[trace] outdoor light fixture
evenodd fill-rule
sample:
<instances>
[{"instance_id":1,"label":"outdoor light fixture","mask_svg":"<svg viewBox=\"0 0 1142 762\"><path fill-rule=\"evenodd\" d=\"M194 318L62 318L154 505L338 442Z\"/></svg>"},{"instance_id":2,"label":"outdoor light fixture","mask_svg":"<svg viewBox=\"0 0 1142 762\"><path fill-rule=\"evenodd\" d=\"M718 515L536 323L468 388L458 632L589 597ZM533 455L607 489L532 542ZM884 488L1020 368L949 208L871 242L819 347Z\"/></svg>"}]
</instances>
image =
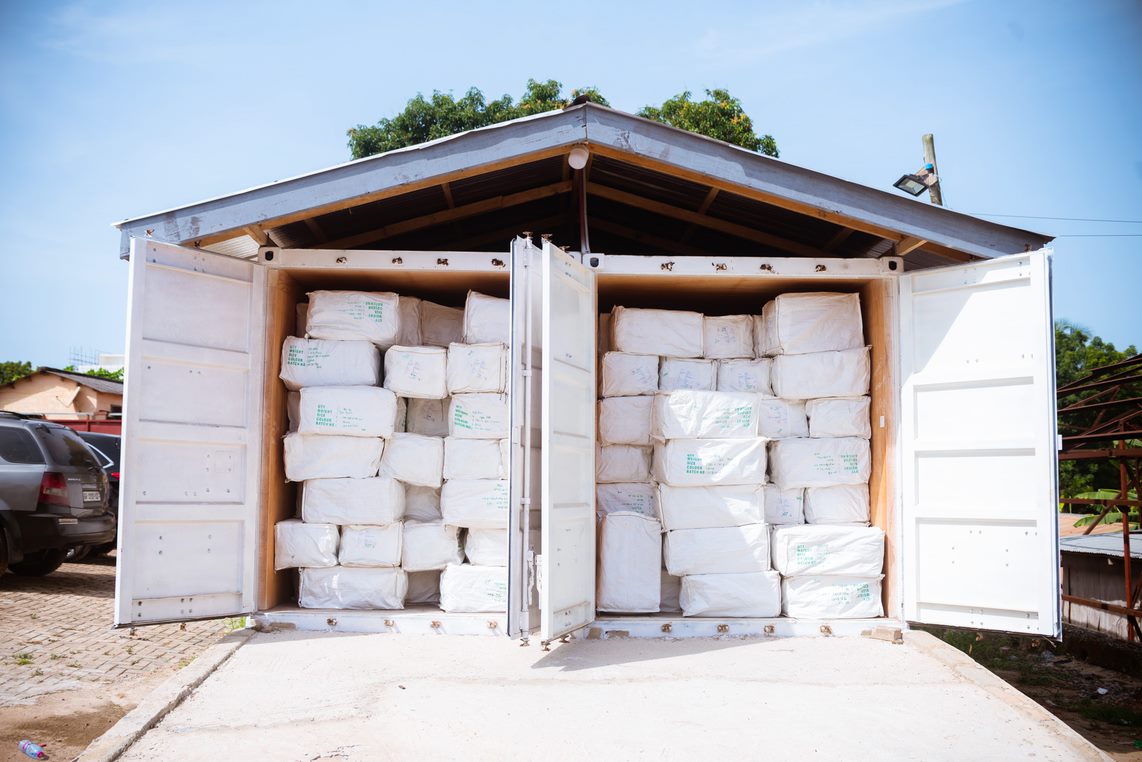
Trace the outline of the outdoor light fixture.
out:
<instances>
[{"instance_id":1,"label":"outdoor light fixture","mask_svg":"<svg viewBox=\"0 0 1142 762\"><path fill-rule=\"evenodd\" d=\"M590 156L588 149L582 146L576 146L568 153L568 162L571 168L577 170L581 170L585 167Z\"/></svg>"},{"instance_id":2,"label":"outdoor light fixture","mask_svg":"<svg viewBox=\"0 0 1142 762\"><path fill-rule=\"evenodd\" d=\"M894 187L907 193L913 196L918 196L928 189L938 181L938 176L933 172L934 168L932 164L927 164L914 174L904 174L894 183Z\"/></svg>"}]
</instances>

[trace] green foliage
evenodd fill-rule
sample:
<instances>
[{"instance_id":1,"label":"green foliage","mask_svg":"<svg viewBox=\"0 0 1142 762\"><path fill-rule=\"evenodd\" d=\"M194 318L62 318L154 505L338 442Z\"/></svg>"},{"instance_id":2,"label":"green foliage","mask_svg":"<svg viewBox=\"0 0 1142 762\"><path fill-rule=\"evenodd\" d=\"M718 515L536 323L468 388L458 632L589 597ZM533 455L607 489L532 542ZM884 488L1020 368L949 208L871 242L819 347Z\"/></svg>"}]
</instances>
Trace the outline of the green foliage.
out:
<instances>
[{"instance_id":1,"label":"green foliage","mask_svg":"<svg viewBox=\"0 0 1142 762\"><path fill-rule=\"evenodd\" d=\"M779 153L775 140L770 134L758 136L754 130L752 120L745 113L740 101L724 89L705 90L707 98L701 101L693 100L691 92L686 91L665 101L661 107L646 107L637 113L643 117L730 143L768 156L777 157Z\"/></svg>"},{"instance_id":2,"label":"green foliage","mask_svg":"<svg viewBox=\"0 0 1142 762\"><path fill-rule=\"evenodd\" d=\"M0 385L7 385L27 376L31 375L34 371L30 362L8 361L0 362Z\"/></svg>"},{"instance_id":3,"label":"green foliage","mask_svg":"<svg viewBox=\"0 0 1142 762\"><path fill-rule=\"evenodd\" d=\"M124 368L112 371L101 367L90 370L84 372L85 375L121 382L124 380ZM69 365L62 369L71 372L77 372L75 365Z\"/></svg>"}]
</instances>

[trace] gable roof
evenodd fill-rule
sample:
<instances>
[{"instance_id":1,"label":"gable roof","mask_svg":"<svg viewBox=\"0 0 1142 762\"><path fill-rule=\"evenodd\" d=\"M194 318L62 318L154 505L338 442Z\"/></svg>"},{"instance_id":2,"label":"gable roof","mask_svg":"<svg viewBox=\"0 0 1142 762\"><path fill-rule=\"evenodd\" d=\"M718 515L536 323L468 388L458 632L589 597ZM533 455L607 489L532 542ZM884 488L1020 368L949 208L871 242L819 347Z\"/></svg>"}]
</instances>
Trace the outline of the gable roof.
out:
<instances>
[{"instance_id":1,"label":"gable roof","mask_svg":"<svg viewBox=\"0 0 1142 762\"><path fill-rule=\"evenodd\" d=\"M130 238L148 237L236 256L253 256L260 245L306 248L460 249L491 245L500 249L521 230L552 231L559 243L577 244L581 230L575 203L585 204L593 250L628 254L614 247L666 248L681 253L776 253L786 256L875 256L916 251L907 261L923 265L1021 252L1043 247L1052 237L973 217L882 190L864 186L593 103L586 103L471 131L357 160L289 179L118 223L126 255ZM590 149L592 164L572 178L565 157L577 145Z\"/></svg>"},{"instance_id":2,"label":"gable roof","mask_svg":"<svg viewBox=\"0 0 1142 762\"><path fill-rule=\"evenodd\" d=\"M122 395L124 386L123 382L44 366L39 368L32 374L11 382L6 386L11 386L35 375L44 374L54 375L76 383L80 385L91 389L97 392Z\"/></svg>"}]
</instances>

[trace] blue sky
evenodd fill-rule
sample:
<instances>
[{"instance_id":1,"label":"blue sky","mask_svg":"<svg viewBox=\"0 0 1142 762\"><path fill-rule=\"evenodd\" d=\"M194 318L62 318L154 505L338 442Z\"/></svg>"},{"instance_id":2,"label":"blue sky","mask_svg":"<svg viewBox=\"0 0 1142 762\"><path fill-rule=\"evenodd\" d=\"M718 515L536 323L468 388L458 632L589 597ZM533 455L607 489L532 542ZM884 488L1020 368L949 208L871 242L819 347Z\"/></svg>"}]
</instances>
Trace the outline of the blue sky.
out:
<instances>
[{"instance_id":1,"label":"blue sky","mask_svg":"<svg viewBox=\"0 0 1142 762\"><path fill-rule=\"evenodd\" d=\"M598 86L616 108L633 111L687 89L725 87L740 98L759 130L775 135L784 160L880 188L921 164L920 134L935 132L946 205L970 213L1142 221L1142 5L1134 0L1081 2L921 1L757 3L498 3L488 12L474 12L471 3L264 2L0 2L0 358L64 365L73 346L113 353L123 350L127 275L112 222L346 161L345 128L393 114L415 93L480 87L487 95L520 94L528 77ZM1055 244L1055 312L1117 343L1142 345L1142 224L995 217L997 221L1063 236Z\"/></svg>"}]
</instances>

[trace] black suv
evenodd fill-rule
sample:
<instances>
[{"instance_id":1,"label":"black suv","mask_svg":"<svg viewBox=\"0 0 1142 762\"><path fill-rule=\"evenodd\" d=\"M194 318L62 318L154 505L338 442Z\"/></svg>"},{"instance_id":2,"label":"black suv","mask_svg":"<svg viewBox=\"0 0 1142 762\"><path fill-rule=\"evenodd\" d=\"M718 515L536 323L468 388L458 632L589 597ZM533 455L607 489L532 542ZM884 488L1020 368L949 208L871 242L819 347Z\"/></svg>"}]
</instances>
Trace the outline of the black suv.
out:
<instances>
[{"instance_id":1,"label":"black suv","mask_svg":"<svg viewBox=\"0 0 1142 762\"><path fill-rule=\"evenodd\" d=\"M43 420L0 412L0 574L6 569L22 575L46 575L58 568L69 549L111 542L116 534L116 518L108 510L110 489L107 476L96 457L79 436L69 428Z\"/></svg>"},{"instance_id":2,"label":"black suv","mask_svg":"<svg viewBox=\"0 0 1142 762\"><path fill-rule=\"evenodd\" d=\"M121 435L97 432L76 431L77 435L94 451L109 479L110 494L109 499L109 511L118 519L120 471ZM113 539L111 542L91 547L90 551L91 555L101 555L115 549L115 543Z\"/></svg>"}]
</instances>

